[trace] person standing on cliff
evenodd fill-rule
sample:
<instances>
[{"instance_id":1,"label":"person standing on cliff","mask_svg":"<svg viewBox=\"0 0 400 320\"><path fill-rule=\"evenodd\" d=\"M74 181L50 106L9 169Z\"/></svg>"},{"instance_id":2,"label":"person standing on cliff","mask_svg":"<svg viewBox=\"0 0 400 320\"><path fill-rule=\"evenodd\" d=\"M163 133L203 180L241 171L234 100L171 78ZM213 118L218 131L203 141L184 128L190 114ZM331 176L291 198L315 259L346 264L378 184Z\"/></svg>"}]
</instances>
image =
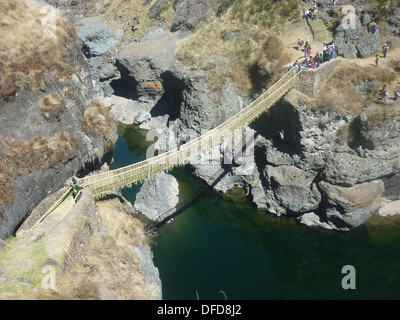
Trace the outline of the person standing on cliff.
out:
<instances>
[{"instance_id":1,"label":"person standing on cliff","mask_svg":"<svg viewBox=\"0 0 400 320\"><path fill-rule=\"evenodd\" d=\"M385 44L382 49L383 54L383 58L386 58L386 55L389 48L387 44Z\"/></svg>"},{"instance_id":2,"label":"person standing on cliff","mask_svg":"<svg viewBox=\"0 0 400 320\"><path fill-rule=\"evenodd\" d=\"M301 48L304 42L299 36L297 43L298 45L298 51L301 51Z\"/></svg>"},{"instance_id":3,"label":"person standing on cliff","mask_svg":"<svg viewBox=\"0 0 400 320\"><path fill-rule=\"evenodd\" d=\"M73 177L70 182L72 189L73 193L73 197L76 198L77 194L78 194L79 190L83 189L77 185L77 182L75 178Z\"/></svg>"},{"instance_id":4,"label":"person standing on cliff","mask_svg":"<svg viewBox=\"0 0 400 320\"><path fill-rule=\"evenodd\" d=\"M380 55L376 55L375 63L377 68L379 63L380 61L380 57L381 59Z\"/></svg>"},{"instance_id":5,"label":"person standing on cliff","mask_svg":"<svg viewBox=\"0 0 400 320\"><path fill-rule=\"evenodd\" d=\"M310 58L311 54L311 46L308 46L306 52L308 57L309 56Z\"/></svg>"}]
</instances>

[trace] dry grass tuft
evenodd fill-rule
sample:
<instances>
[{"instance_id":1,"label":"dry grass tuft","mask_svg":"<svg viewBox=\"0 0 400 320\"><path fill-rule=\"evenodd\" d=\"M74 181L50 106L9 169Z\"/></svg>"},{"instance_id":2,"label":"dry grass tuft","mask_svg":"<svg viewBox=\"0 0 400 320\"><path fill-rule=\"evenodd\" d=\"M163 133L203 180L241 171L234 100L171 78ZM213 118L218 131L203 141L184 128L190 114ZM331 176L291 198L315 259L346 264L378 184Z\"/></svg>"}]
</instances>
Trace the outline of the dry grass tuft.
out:
<instances>
[{"instance_id":1,"label":"dry grass tuft","mask_svg":"<svg viewBox=\"0 0 400 320\"><path fill-rule=\"evenodd\" d=\"M50 94L43 96L39 101L39 108L42 114L46 120L53 121L60 121L61 114L62 114L65 109L65 103L60 95L54 93L50 93Z\"/></svg>"},{"instance_id":2,"label":"dry grass tuft","mask_svg":"<svg viewBox=\"0 0 400 320\"><path fill-rule=\"evenodd\" d=\"M71 133L62 128L56 136L49 139L44 139L39 135L28 142L24 143L17 141L8 141L0 137L0 209L6 205L12 204L14 200L13 195L15 188L15 177L22 175L29 175L34 169L46 167L53 168L64 164L75 156L76 156L77 142Z\"/></svg>"},{"instance_id":3,"label":"dry grass tuft","mask_svg":"<svg viewBox=\"0 0 400 320\"><path fill-rule=\"evenodd\" d=\"M90 136L95 137L101 137L106 140L108 140L112 134L114 130L114 125L115 121L114 117L109 109L99 100L96 97L94 100L94 107L90 107L85 110L83 123L82 126L84 132Z\"/></svg>"},{"instance_id":4,"label":"dry grass tuft","mask_svg":"<svg viewBox=\"0 0 400 320\"><path fill-rule=\"evenodd\" d=\"M64 129L61 129L57 136L49 139L44 139L39 135L29 142L28 146L31 151L31 158L35 161L36 165L46 166L52 168L65 163L71 159L76 155L77 142L75 138L71 133Z\"/></svg>"},{"instance_id":5,"label":"dry grass tuft","mask_svg":"<svg viewBox=\"0 0 400 320\"><path fill-rule=\"evenodd\" d=\"M31 169L32 161L29 150L25 145L19 142L10 141L0 138L0 208L13 203L13 199L12 195L15 188L14 176L22 174L27 174L31 173Z\"/></svg>"},{"instance_id":6,"label":"dry grass tuft","mask_svg":"<svg viewBox=\"0 0 400 320\"><path fill-rule=\"evenodd\" d=\"M72 23L57 13L55 17L55 30L45 27L49 16L49 11L43 9L42 5L32 1L28 2L21 0L1 0L0 5L0 69L2 70L0 80L0 100L8 100L18 92L24 93L32 90L36 90L45 84L45 74L50 73L60 79L68 77L72 74L73 64L68 49L77 36Z\"/></svg>"},{"instance_id":7,"label":"dry grass tuft","mask_svg":"<svg viewBox=\"0 0 400 320\"><path fill-rule=\"evenodd\" d=\"M73 297L80 300L93 300L98 299L99 295L99 283L93 281L89 279L83 279L73 290Z\"/></svg>"}]
</instances>

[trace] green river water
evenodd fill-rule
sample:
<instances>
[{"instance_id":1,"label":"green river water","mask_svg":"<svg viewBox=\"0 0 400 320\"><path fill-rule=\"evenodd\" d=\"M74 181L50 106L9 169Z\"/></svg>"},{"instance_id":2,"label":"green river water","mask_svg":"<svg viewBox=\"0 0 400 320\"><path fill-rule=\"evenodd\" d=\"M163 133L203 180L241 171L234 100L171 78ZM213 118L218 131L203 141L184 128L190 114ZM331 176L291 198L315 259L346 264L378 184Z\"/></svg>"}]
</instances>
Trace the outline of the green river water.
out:
<instances>
[{"instance_id":1,"label":"green river water","mask_svg":"<svg viewBox=\"0 0 400 320\"><path fill-rule=\"evenodd\" d=\"M300 225L295 219L279 218L258 210L243 199L232 201L224 197L191 175L187 168L178 168L170 171L178 180L180 188L180 202L178 206L179 213L171 223L165 224L158 229L152 247L155 265L159 270L162 283L163 299L199 299L203 300L226 299L258 300L265 299L400 299L400 224L398 220L371 219L365 224L351 231L345 233ZM129 128L119 138L114 149L113 169L133 163L144 159L148 146L153 142L145 142L145 133ZM356 289L343 289L341 283L346 274L341 274L344 265L353 265L356 271ZM133 203L139 186L122 189L123 196Z\"/></svg>"}]
</instances>

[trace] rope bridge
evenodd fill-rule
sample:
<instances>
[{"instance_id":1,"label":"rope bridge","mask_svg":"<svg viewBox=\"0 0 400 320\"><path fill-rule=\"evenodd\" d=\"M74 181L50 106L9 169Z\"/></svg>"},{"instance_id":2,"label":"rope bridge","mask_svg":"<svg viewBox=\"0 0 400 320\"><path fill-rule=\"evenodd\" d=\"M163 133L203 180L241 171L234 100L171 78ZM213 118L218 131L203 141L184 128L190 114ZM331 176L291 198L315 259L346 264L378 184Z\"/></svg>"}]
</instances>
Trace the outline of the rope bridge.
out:
<instances>
[{"instance_id":1,"label":"rope bridge","mask_svg":"<svg viewBox=\"0 0 400 320\"><path fill-rule=\"evenodd\" d=\"M188 142L181 146L143 161L117 169L102 173L88 176L78 180L77 183L82 186L91 188L93 195L97 198L108 193L112 190L119 189L137 182L145 180L157 173L169 170L176 166L181 166L187 164L190 159L215 146L219 146L224 138L228 137L235 129L241 128L250 123L271 107L287 92L297 83L301 70L297 72L296 68L292 68L263 94L250 104L235 115L218 126L197 138ZM55 214L62 211L69 211L73 206L75 202L71 195L71 189L68 189L57 201L29 230L31 230L43 221L47 216Z\"/></svg>"},{"instance_id":2,"label":"rope bridge","mask_svg":"<svg viewBox=\"0 0 400 320\"><path fill-rule=\"evenodd\" d=\"M137 163L117 169L102 173L88 176L78 180L78 184L83 186L90 187L94 196L101 196L112 190L119 189L137 182L142 181L157 173L169 170L176 166L181 166L187 164L190 159L215 146L220 145L226 133L241 128L250 123L272 106L287 92L298 82L300 72L296 72L294 67L292 68L263 94L250 104L235 115L218 126L197 138L186 143L179 147Z\"/></svg>"}]
</instances>

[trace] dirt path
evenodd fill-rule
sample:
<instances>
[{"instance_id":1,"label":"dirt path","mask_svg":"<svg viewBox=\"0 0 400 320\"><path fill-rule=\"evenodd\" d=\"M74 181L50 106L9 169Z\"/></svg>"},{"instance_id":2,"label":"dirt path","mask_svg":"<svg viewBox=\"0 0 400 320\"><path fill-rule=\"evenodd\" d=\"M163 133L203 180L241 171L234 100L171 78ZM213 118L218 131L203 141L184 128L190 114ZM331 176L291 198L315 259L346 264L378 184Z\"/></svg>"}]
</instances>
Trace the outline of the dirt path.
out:
<instances>
[{"instance_id":1,"label":"dirt path","mask_svg":"<svg viewBox=\"0 0 400 320\"><path fill-rule=\"evenodd\" d=\"M299 59L304 57L304 51L297 51L297 41L299 37L305 41L309 40L311 45L312 51L312 55L317 53L321 53L324 44L321 42L313 40L313 36L311 32L307 27L306 23L303 18L299 22L295 23L287 24L281 35L282 40L288 49L288 50L291 55L292 61Z\"/></svg>"},{"instance_id":2,"label":"dirt path","mask_svg":"<svg viewBox=\"0 0 400 320\"><path fill-rule=\"evenodd\" d=\"M397 62L396 63L396 64L400 63L400 38L395 36L389 36L387 40L389 42L391 42L391 47L390 47L386 57L384 59L381 52L378 53L381 55L381 59L378 65L378 69L380 67L384 67L393 68L393 61ZM356 63L361 66L369 66L367 65L375 66L375 55L367 58L363 58L347 59L350 61ZM383 46L381 46L379 50L381 50Z\"/></svg>"}]
</instances>

